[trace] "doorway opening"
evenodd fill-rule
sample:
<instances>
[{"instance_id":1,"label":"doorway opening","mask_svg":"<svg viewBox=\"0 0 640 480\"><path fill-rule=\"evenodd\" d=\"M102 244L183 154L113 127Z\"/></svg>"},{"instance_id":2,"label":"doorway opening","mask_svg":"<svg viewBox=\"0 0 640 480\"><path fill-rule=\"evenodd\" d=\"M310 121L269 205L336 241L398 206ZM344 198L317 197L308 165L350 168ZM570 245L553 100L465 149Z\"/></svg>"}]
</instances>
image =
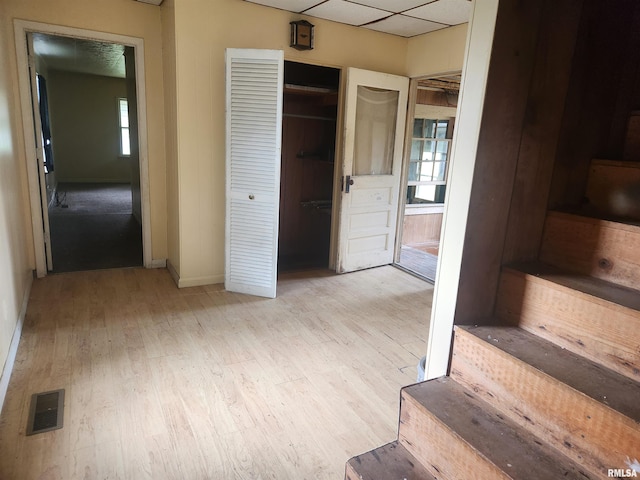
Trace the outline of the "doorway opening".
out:
<instances>
[{"instance_id":1,"label":"doorway opening","mask_svg":"<svg viewBox=\"0 0 640 480\"><path fill-rule=\"evenodd\" d=\"M278 271L328 267L330 262L329 255L331 235L337 118L338 114L338 93L340 81L340 69L284 61L284 82L280 206L278 260Z\"/></svg>"},{"instance_id":2,"label":"doorway opening","mask_svg":"<svg viewBox=\"0 0 640 480\"><path fill-rule=\"evenodd\" d=\"M139 266L143 265L143 233L138 132L135 48L112 42L91 40L55 34L35 32L31 34L37 79L42 127L49 132L49 138L44 140L44 175L40 176L41 185L43 224L48 235L47 270L54 273L109 268ZM46 96L40 91L46 84ZM44 117L48 117L49 125L45 125Z\"/></svg>"},{"instance_id":3,"label":"doorway opening","mask_svg":"<svg viewBox=\"0 0 640 480\"><path fill-rule=\"evenodd\" d=\"M435 281L438 256L451 149L461 78L461 74L451 74L436 77L414 80L415 98L413 118L409 124L407 138L410 142L406 148L404 185L404 208L401 208L402 220L399 235L401 239L400 246L396 254L396 265L431 282Z\"/></svg>"}]
</instances>

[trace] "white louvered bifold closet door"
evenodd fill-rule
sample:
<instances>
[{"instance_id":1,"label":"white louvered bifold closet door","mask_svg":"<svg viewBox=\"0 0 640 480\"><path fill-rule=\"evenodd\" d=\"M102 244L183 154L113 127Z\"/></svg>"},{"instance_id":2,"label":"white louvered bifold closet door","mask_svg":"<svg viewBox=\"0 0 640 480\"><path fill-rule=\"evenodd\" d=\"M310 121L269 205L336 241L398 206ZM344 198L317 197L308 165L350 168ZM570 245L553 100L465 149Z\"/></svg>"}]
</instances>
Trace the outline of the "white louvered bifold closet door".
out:
<instances>
[{"instance_id":1,"label":"white louvered bifold closet door","mask_svg":"<svg viewBox=\"0 0 640 480\"><path fill-rule=\"evenodd\" d=\"M276 293L281 147L284 52L269 50L226 49L226 247L225 288L230 291L274 298Z\"/></svg>"}]
</instances>

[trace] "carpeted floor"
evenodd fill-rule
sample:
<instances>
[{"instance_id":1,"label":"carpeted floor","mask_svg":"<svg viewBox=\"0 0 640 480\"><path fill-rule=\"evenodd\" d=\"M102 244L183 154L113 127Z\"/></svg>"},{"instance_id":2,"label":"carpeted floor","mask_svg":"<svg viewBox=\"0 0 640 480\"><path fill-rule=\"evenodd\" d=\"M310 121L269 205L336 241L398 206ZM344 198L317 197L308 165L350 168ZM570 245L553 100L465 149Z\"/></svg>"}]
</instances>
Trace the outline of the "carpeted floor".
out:
<instances>
[{"instance_id":1,"label":"carpeted floor","mask_svg":"<svg viewBox=\"0 0 640 480\"><path fill-rule=\"evenodd\" d=\"M49 218L51 234L54 273L135 266L142 266L142 238L141 227L132 214L132 206L130 184L92 184L60 183L57 188L57 200L49 210Z\"/></svg>"}]
</instances>

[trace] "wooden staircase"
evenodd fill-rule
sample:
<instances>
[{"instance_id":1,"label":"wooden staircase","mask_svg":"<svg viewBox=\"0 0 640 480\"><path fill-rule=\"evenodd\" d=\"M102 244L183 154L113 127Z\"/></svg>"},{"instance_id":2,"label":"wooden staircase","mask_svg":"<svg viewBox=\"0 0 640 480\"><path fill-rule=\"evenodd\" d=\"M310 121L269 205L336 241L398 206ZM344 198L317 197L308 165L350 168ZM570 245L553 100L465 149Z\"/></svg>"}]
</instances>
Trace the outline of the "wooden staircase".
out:
<instances>
[{"instance_id":1,"label":"wooden staircase","mask_svg":"<svg viewBox=\"0 0 640 480\"><path fill-rule=\"evenodd\" d=\"M398 440L347 461L346 480L407 479L598 479L610 477L640 477L640 223L617 221L605 212L604 219L592 217L596 209L590 208L587 215L549 211L538 261L503 267L493 320L478 322L494 326L455 326L450 376L402 388ZM612 162L606 168L628 168L630 163ZM621 175L613 170L609 176Z\"/></svg>"}]
</instances>

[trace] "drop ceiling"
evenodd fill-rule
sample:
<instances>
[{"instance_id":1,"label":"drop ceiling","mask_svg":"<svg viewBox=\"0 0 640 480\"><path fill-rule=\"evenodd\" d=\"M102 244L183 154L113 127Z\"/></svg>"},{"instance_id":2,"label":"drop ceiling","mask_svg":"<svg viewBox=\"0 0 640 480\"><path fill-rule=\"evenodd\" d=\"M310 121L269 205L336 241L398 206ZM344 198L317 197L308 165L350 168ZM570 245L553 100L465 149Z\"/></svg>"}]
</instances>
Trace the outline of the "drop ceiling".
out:
<instances>
[{"instance_id":1,"label":"drop ceiling","mask_svg":"<svg viewBox=\"0 0 640 480\"><path fill-rule=\"evenodd\" d=\"M471 0L244 0L257 4L315 17L404 37L410 37L469 22L471 7Z\"/></svg>"}]
</instances>

